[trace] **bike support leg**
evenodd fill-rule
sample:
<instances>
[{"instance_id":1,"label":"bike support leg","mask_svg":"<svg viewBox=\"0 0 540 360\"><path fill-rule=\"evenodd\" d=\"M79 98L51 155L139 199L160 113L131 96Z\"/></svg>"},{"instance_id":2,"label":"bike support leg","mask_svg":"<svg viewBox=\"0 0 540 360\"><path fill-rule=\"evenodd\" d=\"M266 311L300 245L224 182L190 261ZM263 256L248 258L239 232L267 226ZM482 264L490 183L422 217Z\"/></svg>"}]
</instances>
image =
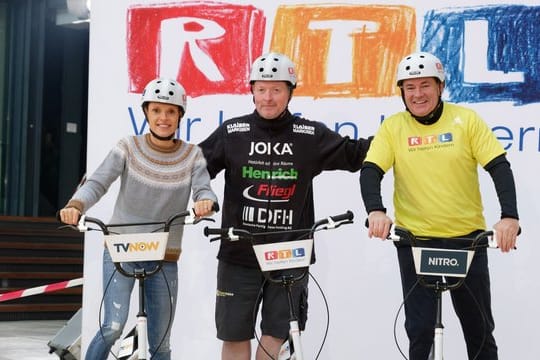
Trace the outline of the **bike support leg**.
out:
<instances>
[{"instance_id":1,"label":"bike support leg","mask_svg":"<svg viewBox=\"0 0 540 360\"><path fill-rule=\"evenodd\" d=\"M294 313L294 309L293 305L291 288L293 284L292 281L288 280L284 276L283 280L283 284L286 289L289 306L289 333L292 344L291 348L294 352L291 357L291 360L303 360L303 353L300 338L300 330L298 320Z\"/></svg>"},{"instance_id":2,"label":"bike support leg","mask_svg":"<svg viewBox=\"0 0 540 360\"><path fill-rule=\"evenodd\" d=\"M144 286L144 282L146 275L145 269L135 270L136 274L135 278L138 280L139 286L139 307L137 315L137 328L138 348L139 360L146 360L147 358L148 347L147 338L147 315L145 311Z\"/></svg>"},{"instance_id":3,"label":"bike support leg","mask_svg":"<svg viewBox=\"0 0 540 360\"><path fill-rule=\"evenodd\" d=\"M443 360L443 331L444 327L442 323L442 294L445 288L443 282L443 287L438 287L435 289L436 297L436 304L437 308L436 315L436 322L434 331L433 360Z\"/></svg>"}]
</instances>

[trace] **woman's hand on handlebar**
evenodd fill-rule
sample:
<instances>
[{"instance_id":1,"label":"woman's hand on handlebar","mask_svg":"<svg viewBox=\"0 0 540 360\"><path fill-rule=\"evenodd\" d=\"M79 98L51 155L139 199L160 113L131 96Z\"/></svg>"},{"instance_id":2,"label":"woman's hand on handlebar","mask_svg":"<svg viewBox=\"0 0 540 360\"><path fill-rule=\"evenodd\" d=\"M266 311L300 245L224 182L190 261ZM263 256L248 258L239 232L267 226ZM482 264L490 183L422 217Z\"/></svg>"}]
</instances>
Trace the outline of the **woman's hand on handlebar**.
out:
<instances>
[{"instance_id":1,"label":"woman's hand on handlebar","mask_svg":"<svg viewBox=\"0 0 540 360\"><path fill-rule=\"evenodd\" d=\"M81 216L81 213L77 208L73 207L68 207L61 209L59 212L59 220L64 223L66 224L73 225L77 225Z\"/></svg>"},{"instance_id":2,"label":"woman's hand on handlebar","mask_svg":"<svg viewBox=\"0 0 540 360\"><path fill-rule=\"evenodd\" d=\"M383 240L387 238L391 228L392 223L393 223L391 218L387 216L385 212L376 210L369 213L368 218L368 237L370 238L374 237L379 238Z\"/></svg>"},{"instance_id":3,"label":"woman's hand on handlebar","mask_svg":"<svg viewBox=\"0 0 540 360\"><path fill-rule=\"evenodd\" d=\"M518 233L520 228L518 219L508 218L501 218L493 227L496 233L496 237L498 245L502 252L508 252L515 248Z\"/></svg>"},{"instance_id":4,"label":"woman's hand on handlebar","mask_svg":"<svg viewBox=\"0 0 540 360\"><path fill-rule=\"evenodd\" d=\"M206 199L205 199L194 202L193 210L198 218L207 216L211 215L214 211L214 201Z\"/></svg>"}]
</instances>

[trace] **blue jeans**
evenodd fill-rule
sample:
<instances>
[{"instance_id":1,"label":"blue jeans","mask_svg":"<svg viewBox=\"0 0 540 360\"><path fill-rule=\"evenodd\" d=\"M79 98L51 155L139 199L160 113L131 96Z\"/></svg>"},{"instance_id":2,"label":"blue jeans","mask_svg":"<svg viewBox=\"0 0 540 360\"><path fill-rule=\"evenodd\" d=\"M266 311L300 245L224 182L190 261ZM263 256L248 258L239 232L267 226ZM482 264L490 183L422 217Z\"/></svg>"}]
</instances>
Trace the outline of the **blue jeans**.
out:
<instances>
[{"instance_id":1,"label":"blue jeans","mask_svg":"<svg viewBox=\"0 0 540 360\"><path fill-rule=\"evenodd\" d=\"M177 262L164 262L161 271L149 277L145 278L144 283L145 290L144 294L148 325L148 343L152 360L171 360L170 341L170 331L174 318L177 299L178 285L178 271ZM105 290L103 301L104 315L103 323L88 347L85 360L107 360L112 345L120 338L128 317L131 293L135 284L135 279L121 274L117 271L110 257L109 252L105 249L103 257L103 287L109 286ZM128 273L141 268L150 271L156 267L156 262L139 262L135 263L124 263L123 267Z\"/></svg>"},{"instance_id":2,"label":"blue jeans","mask_svg":"<svg viewBox=\"0 0 540 360\"><path fill-rule=\"evenodd\" d=\"M464 334L469 359L484 360L498 360L496 341L492 334L495 327L491 307L490 283L487 252L485 248L476 250L465 281L460 287L450 292L453 306L458 317ZM405 326L409 341L409 360L424 360L428 358L433 341L436 316L436 301L435 290L427 288L417 283L417 276L410 246L397 246L397 250L401 274L403 295L410 293L405 302ZM452 240L441 241L431 240L428 247L448 248L452 246ZM431 282L437 277L425 276L425 280ZM455 282L457 278L447 278L449 283ZM415 289L410 292L414 285Z\"/></svg>"}]
</instances>

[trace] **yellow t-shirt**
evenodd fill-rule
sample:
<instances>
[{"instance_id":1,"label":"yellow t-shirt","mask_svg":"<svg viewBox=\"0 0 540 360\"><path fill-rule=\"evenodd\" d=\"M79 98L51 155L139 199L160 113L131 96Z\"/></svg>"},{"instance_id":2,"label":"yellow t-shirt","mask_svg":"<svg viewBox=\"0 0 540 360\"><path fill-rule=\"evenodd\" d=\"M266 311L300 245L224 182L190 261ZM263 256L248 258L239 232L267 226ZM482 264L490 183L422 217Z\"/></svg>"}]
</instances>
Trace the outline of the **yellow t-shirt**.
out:
<instances>
[{"instance_id":1,"label":"yellow t-shirt","mask_svg":"<svg viewBox=\"0 0 540 360\"><path fill-rule=\"evenodd\" d=\"M398 113L384 120L371 145L365 161L374 163L386 172L393 167L394 175L394 205L396 225L404 227L416 235L425 236L447 237L464 235L478 229L486 229L478 177L478 164L482 167L498 156L505 153L503 148L485 122L472 110L454 104L444 103L443 113L438 121L431 125L422 125L407 112Z\"/></svg>"}]
</instances>

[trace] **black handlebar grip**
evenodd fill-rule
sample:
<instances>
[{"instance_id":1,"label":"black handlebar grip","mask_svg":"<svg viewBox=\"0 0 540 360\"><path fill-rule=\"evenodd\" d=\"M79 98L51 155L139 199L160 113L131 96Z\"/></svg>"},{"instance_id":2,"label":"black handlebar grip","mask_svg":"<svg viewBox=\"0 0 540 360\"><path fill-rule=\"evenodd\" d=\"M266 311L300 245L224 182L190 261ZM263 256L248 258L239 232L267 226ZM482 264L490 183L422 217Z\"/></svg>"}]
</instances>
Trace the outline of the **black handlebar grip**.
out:
<instances>
[{"instance_id":1,"label":"black handlebar grip","mask_svg":"<svg viewBox=\"0 0 540 360\"><path fill-rule=\"evenodd\" d=\"M212 211L217 212L215 213L219 212L220 208L218 203L216 202L214 202L212 207Z\"/></svg>"},{"instance_id":2,"label":"black handlebar grip","mask_svg":"<svg viewBox=\"0 0 540 360\"><path fill-rule=\"evenodd\" d=\"M221 236L225 236L228 234L229 230L230 229L218 228L213 228L205 227L203 230L203 232L205 236L216 235Z\"/></svg>"},{"instance_id":3,"label":"black handlebar grip","mask_svg":"<svg viewBox=\"0 0 540 360\"><path fill-rule=\"evenodd\" d=\"M346 213L327 217L327 218L316 221L312 228L316 228L320 226L328 224L331 221L335 222L340 223L344 221L352 221L354 214L349 209Z\"/></svg>"},{"instance_id":4,"label":"black handlebar grip","mask_svg":"<svg viewBox=\"0 0 540 360\"><path fill-rule=\"evenodd\" d=\"M349 210L346 213L338 215L333 216L329 217L334 221L338 222L339 221L348 221L353 220L354 216L353 212Z\"/></svg>"}]
</instances>

